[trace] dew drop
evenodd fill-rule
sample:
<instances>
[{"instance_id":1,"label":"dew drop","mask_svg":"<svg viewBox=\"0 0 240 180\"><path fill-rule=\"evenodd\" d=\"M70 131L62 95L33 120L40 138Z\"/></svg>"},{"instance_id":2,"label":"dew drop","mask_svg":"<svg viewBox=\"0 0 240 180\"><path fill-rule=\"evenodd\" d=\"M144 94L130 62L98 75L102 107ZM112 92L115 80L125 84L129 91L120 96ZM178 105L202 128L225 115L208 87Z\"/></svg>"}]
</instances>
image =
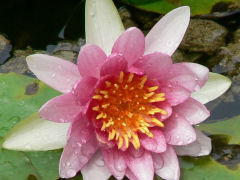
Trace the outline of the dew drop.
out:
<instances>
[{"instance_id":1,"label":"dew drop","mask_svg":"<svg viewBox=\"0 0 240 180\"><path fill-rule=\"evenodd\" d=\"M96 12L95 11L91 11L90 14L90 16L93 16L91 17L95 16Z\"/></svg>"},{"instance_id":2,"label":"dew drop","mask_svg":"<svg viewBox=\"0 0 240 180\"><path fill-rule=\"evenodd\" d=\"M59 118L60 122L64 123L65 122L64 118L60 118L60 120Z\"/></svg>"},{"instance_id":3,"label":"dew drop","mask_svg":"<svg viewBox=\"0 0 240 180\"><path fill-rule=\"evenodd\" d=\"M57 75L54 73L50 76L53 78Z\"/></svg>"},{"instance_id":4,"label":"dew drop","mask_svg":"<svg viewBox=\"0 0 240 180\"><path fill-rule=\"evenodd\" d=\"M62 70L62 66L60 65L58 65L58 69L61 70Z\"/></svg>"},{"instance_id":5,"label":"dew drop","mask_svg":"<svg viewBox=\"0 0 240 180\"><path fill-rule=\"evenodd\" d=\"M69 177L71 177L75 176L76 172L76 171L72 169L68 169L70 170L66 170L68 171L66 172Z\"/></svg>"},{"instance_id":6,"label":"dew drop","mask_svg":"<svg viewBox=\"0 0 240 180\"><path fill-rule=\"evenodd\" d=\"M97 165L102 167L103 165L104 167L104 163L105 164L103 160L97 160L96 163Z\"/></svg>"},{"instance_id":7,"label":"dew drop","mask_svg":"<svg viewBox=\"0 0 240 180\"><path fill-rule=\"evenodd\" d=\"M69 162L68 161L66 165L69 166L72 164Z\"/></svg>"},{"instance_id":8,"label":"dew drop","mask_svg":"<svg viewBox=\"0 0 240 180\"><path fill-rule=\"evenodd\" d=\"M178 145L182 145L183 143L184 142L180 141L179 140Z\"/></svg>"},{"instance_id":9,"label":"dew drop","mask_svg":"<svg viewBox=\"0 0 240 180\"><path fill-rule=\"evenodd\" d=\"M27 144L26 146L25 144L25 149L30 150L31 148L31 146Z\"/></svg>"}]
</instances>

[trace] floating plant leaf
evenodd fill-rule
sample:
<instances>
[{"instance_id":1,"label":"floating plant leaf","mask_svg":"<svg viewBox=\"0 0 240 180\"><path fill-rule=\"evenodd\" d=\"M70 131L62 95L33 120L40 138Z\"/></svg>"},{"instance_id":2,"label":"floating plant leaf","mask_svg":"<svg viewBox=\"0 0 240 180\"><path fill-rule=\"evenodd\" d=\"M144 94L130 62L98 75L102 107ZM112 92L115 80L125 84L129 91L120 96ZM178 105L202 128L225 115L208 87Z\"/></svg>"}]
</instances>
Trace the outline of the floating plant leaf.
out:
<instances>
[{"instance_id":1,"label":"floating plant leaf","mask_svg":"<svg viewBox=\"0 0 240 180\"><path fill-rule=\"evenodd\" d=\"M190 157L184 157L180 158L181 172L181 179L188 180L193 179L194 176L194 180L201 180L205 179L210 180L239 180L240 178L240 170L238 166L236 169L230 169L214 160L211 156L205 156L196 158Z\"/></svg>"},{"instance_id":2,"label":"floating plant leaf","mask_svg":"<svg viewBox=\"0 0 240 180\"><path fill-rule=\"evenodd\" d=\"M205 14L209 14L210 13L212 8L216 3L223 2L235 2L235 0L199 0L201 1L193 0L121 0L124 2L131 5L136 7L142 9L150 11L159 13L164 14L177 7L186 5L191 7L191 15Z\"/></svg>"},{"instance_id":3,"label":"floating plant leaf","mask_svg":"<svg viewBox=\"0 0 240 180\"><path fill-rule=\"evenodd\" d=\"M240 130L239 132L240 126L240 116L238 116L231 119L220 121L219 121L215 123L203 123L198 126L198 129L207 133L208 134L212 135L216 134L220 134L229 136L230 140L229 139L229 144L240 144Z\"/></svg>"},{"instance_id":4,"label":"floating plant leaf","mask_svg":"<svg viewBox=\"0 0 240 180\"><path fill-rule=\"evenodd\" d=\"M0 74L0 119L0 146L2 143L2 139L10 129L20 121L31 114L37 111L41 106L45 102L51 98L60 94L37 80L36 79L21 75L18 75L14 73L10 73L8 74ZM28 179L38 179L43 180L56 179L59 177L58 172L58 167L59 159L61 154L61 150L54 151L40 152L27 152L11 151L0 148L0 179L17 179L21 180Z\"/></svg>"}]
</instances>

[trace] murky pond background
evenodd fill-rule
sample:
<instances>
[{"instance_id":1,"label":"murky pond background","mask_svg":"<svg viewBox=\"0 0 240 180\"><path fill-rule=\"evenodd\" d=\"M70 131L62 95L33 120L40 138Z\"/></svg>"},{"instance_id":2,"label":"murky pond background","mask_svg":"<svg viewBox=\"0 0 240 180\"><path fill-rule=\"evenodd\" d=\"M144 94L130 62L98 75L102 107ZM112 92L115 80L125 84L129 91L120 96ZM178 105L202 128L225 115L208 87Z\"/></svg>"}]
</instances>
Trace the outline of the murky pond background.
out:
<instances>
[{"instance_id":1,"label":"murky pond background","mask_svg":"<svg viewBox=\"0 0 240 180\"><path fill-rule=\"evenodd\" d=\"M228 92L216 100L207 104L207 106L211 112L211 116L204 125L208 123L231 122L211 128L199 127L206 133L211 136L213 144L213 151L211 156L193 159L186 157L182 158L183 172L182 179L188 179L188 174L192 172L196 173L195 179L213 179L216 175L211 176L211 172L203 178L204 170L199 173L199 178L194 166L203 169L207 167L206 163L212 161L212 158L218 162L213 166L220 168L215 171L221 171L222 165L227 168L229 173L238 174L233 178L240 179L240 174L232 170L238 170L238 166L240 161L240 91L240 10L238 4L236 3L219 3L213 6L211 14L205 14L192 17L187 33L179 48L172 57L175 62L180 62L184 61L200 63L210 68L211 71L220 73L231 78L233 82L232 86ZM46 0L4 0L0 2L1 9L0 14L0 73L5 73L13 72L31 77L35 77L27 68L25 60L26 56L36 53L44 53L56 56L75 62L81 46L85 44L84 35L84 0L54 0L50 1ZM47 165L51 159L55 159L56 163L51 164L55 167L61 151L54 151L47 154L39 154L1 150L0 153L0 179L7 179L12 180L16 173L22 174L20 179L57 179L55 173L48 173L48 176L44 176L44 171L42 166ZM126 28L133 26L137 26L146 33L159 19L161 15L137 9L122 3L116 0L115 1L124 24ZM11 73L6 79L3 74L0 78L0 91L7 87L7 82L15 82L18 77L20 81L28 82L21 84L25 96L33 96L40 93L43 85L35 80L23 78ZM25 114L13 115L3 119L5 111L3 107L0 111L0 142L8 130L21 120L31 113L27 109ZM38 99L39 106L56 94L47 89L49 96L41 95ZM30 108L26 101L16 101L13 108ZM0 94L0 105L11 104L9 99L4 98L8 90ZM46 155L49 159L43 160L42 165L36 163ZM237 133L227 133L232 130ZM23 160L15 160L14 158L19 159L23 158ZM27 169L23 166L31 166ZM82 179L80 176L74 179ZM11 86L13 89L18 87ZM58 156L53 155L56 152ZM234 135L238 137L230 137Z\"/></svg>"}]
</instances>

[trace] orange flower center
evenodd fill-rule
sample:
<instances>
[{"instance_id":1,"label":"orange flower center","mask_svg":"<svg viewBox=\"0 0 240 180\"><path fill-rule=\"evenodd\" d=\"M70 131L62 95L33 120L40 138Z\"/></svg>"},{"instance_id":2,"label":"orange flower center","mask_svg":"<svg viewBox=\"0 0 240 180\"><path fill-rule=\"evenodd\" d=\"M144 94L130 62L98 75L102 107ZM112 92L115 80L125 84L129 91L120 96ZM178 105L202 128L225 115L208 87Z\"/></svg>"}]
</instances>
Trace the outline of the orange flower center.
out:
<instances>
[{"instance_id":1,"label":"orange flower center","mask_svg":"<svg viewBox=\"0 0 240 180\"><path fill-rule=\"evenodd\" d=\"M127 149L130 141L136 149L140 148L140 143L138 133L142 133L145 134L151 138L153 138L153 134L151 132L150 127L158 126L159 127L164 127L164 124L158 119L154 115L158 113L165 115L168 113L164 110L153 105L157 102L165 101L165 93L158 93L154 92L160 87L156 86L146 86L147 76L137 76L132 73L125 73L121 72L119 78L114 79L110 81L105 81L105 85L100 89L96 89L96 94L92 97L97 101L97 105L91 109L97 112L96 120L102 121L102 126L101 130L108 132L108 140L116 140L118 145L119 150L124 144Z\"/></svg>"}]
</instances>

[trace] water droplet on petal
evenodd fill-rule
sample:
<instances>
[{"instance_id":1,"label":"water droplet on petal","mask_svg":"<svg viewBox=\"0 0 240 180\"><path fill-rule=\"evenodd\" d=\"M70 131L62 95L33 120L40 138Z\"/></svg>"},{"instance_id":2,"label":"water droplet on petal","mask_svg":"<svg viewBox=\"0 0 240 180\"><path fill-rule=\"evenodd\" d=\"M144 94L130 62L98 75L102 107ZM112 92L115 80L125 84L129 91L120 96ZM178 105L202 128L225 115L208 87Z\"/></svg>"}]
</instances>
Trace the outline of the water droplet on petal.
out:
<instances>
[{"instance_id":1,"label":"water droplet on petal","mask_svg":"<svg viewBox=\"0 0 240 180\"><path fill-rule=\"evenodd\" d=\"M104 164L105 164L103 160L97 160L96 163L98 166L104 166Z\"/></svg>"},{"instance_id":2,"label":"water droplet on petal","mask_svg":"<svg viewBox=\"0 0 240 180\"><path fill-rule=\"evenodd\" d=\"M183 143L184 142L180 141L179 140L178 145L183 145Z\"/></svg>"},{"instance_id":3,"label":"water droplet on petal","mask_svg":"<svg viewBox=\"0 0 240 180\"><path fill-rule=\"evenodd\" d=\"M75 176L76 172L76 171L72 169L68 169L70 170L66 170L68 171L66 172L69 177L71 177Z\"/></svg>"},{"instance_id":4,"label":"water droplet on petal","mask_svg":"<svg viewBox=\"0 0 240 180\"><path fill-rule=\"evenodd\" d=\"M66 165L69 166L72 164L69 162L68 161Z\"/></svg>"},{"instance_id":5,"label":"water droplet on petal","mask_svg":"<svg viewBox=\"0 0 240 180\"><path fill-rule=\"evenodd\" d=\"M50 76L53 78L57 75L54 73Z\"/></svg>"},{"instance_id":6,"label":"water droplet on petal","mask_svg":"<svg viewBox=\"0 0 240 180\"><path fill-rule=\"evenodd\" d=\"M25 144L25 149L30 150L33 148L31 146L27 144L26 146Z\"/></svg>"}]
</instances>

